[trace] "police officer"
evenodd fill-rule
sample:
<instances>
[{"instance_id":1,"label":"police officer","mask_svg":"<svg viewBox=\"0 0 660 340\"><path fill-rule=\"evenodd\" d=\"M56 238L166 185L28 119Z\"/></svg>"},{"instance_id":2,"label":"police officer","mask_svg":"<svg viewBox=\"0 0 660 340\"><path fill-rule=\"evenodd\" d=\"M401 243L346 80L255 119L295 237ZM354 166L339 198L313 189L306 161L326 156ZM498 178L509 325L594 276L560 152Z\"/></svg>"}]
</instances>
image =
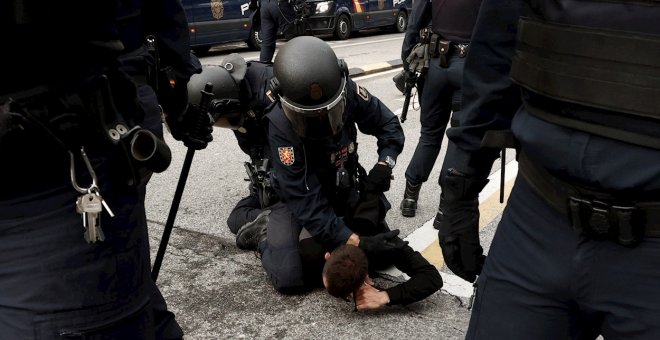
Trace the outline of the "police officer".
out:
<instances>
[{"instance_id":1,"label":"police officer","mask_svg":"<svg viewBox=\"0 0 660 340\"><path fill-rule=\"evenodd\" d=\"M3 78L0 89L0 216L0 335L10 339L103 338L127 339L182 338L182 332L150 276L149 248L144 204L146 183L152 171L163 171L169 164L169 150L164 143L157 89L172 132L189 146L201 150L210 140L209 126L197 125L205 117L187 109L186 82L201 66L190 54L187 24L180 1L165 1L148 5L139 1L128 3L104 2L45 2L24 0L4 2L0 6L1 35L5 51L0 69ZM160 82L147 83L157 75Z\"/></svg>"},{"instance_id":2,"label":"police officer","mask_svg":"<svg viewBox=\"0 0 660 340\"><path fill-rule=\"evenodd\" d=\"M231 211L227 220L227 224L231 232L236 234L242 226L248 227L256 223L265 225L268 217L268 207L276 202L277 198L270 186L270 171L272 167L270 161L270 152L267 141L266 126L267 122L264 118L264 110L272 103L266 93L269 82L273 75L272 64L255 61L247 61L234 52L224 58L218 66L210 65L204 65L202 73L193 76L188 84L189 93L199 93L209 83L213 84L214 98L212 102L211 109L216 126L232 130L242 151L250 157L250 162L245 162L250 176L249 195L241 199ZM246 245L238 243L239 247L245 249Z\"/></svg>"},{"instance_id":3,"label":"police officer","mask_svg":"<svg viewBox=\"0 0 660 340\"><path fill-rule=\"evenodd\" d=\"M468 201L476 194L465 192L465 185L489 169L497 153L497 148L480 147L483 141L507 138L492 138L510 128L517 142L519 173L478 280L478 290L467 336L471 339L596 339L600 333L605 339L655 339L660 337L660 295L656 294L660 281L660 209L660 156L659 113L660 28L657 24L660 7L656 2L519 0L507 2L484 0L475 29L465 68L464 86L465 114L459 127L448 129L448 136L458 147L444 159L454 171L442 188L452 187ZM471 266L480 255L478 232L447 224L440 229L440 239L448 266L468 273L463 277L472 281L481 268Z\"/></svg>"},{"instance_id":4,"label":"police officer","mask_svg":"<svg viewBox=\"0 0 660 340\"><path fill-rule=\"evenodd\" d=\"M401 248L402 244L395 241L397 230L386 234L380 232L389 231L384 220L389 204L382 193L389 189L392 168L403 146L404 136L396 116L381 102L366 90L349 79L347 66L326 43L315 37L304 36L292 39L279 51L274 64L273 97L277 102L268 113L268 142L272 152L273 166L273 184L280 201L272 206L267 228L254 228L245 232L244 237L252 239L261 254L262 263L276 290L285 293L295 293L310 287L310 282L305 279L302 258L306 257L299 245L299 238L312 238L328 250L347 243L361 247L370 255ZM378 140L379 161L367 174L358 162L357 127L363 132L375 136ZM313 279L320 280L318 273ZM360 205L361 201L370 203Z\"/></svg>"},{"instance_id":5,"label":"police officer","mask_svg":"<svg viewBox=\"0 0 660 340\"><path fill-rule=\"evenodd\" d=\"M416 213L419 195L422 184L427 181L440 151L447 124L453 111L455 117L461 106L461 84L463 72L464 58L467 54L473 26L482 0L462 1L458 0L438 1L419 0L414 3L413 14L402 45L402 60L404 60L404 69L409 72L420 71L425 74L419 80L421 132L417 146L405 173L406 185L400 208L402 216L413 217ZM424 70L416 58L428 59L428 69ZM430 25L430 33L423 33L424 37L420 38L420 32L425 29ZM416 51L423 51L427 55L417 55Z\"/></svg>"},{"instance_id":6,"label":"police officer","mask_svg":"<svg viewBox=\"0 0 660 340\"><path fill-rule=\"evenodd\" d=\"M261 0L260 21L261 19L261 37L262 41L259 61L266 62L272 62L276 46L276 42L279 32L284 33L286 41L294 37L296 16L293 5L293 0Z\"/></svg>"}]
</instances>

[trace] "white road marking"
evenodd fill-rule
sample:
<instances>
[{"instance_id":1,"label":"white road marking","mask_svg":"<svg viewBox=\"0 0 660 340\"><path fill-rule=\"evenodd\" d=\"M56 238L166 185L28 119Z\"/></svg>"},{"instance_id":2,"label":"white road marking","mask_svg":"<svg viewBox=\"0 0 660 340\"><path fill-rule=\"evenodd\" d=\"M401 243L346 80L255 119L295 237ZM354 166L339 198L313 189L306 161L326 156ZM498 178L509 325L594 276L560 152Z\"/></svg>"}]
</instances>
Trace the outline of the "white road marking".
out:
<instances>
[{"instance_id":1,"label":"white road marking","mask_svg":"<svg viewBox=\"0 0 660 340\"><path fill-rule=\"evenodd\" d=\"M389 41L399 40L403 40L403 35L402 37L390 38L377 40L373 40L365 42L351 43L342 44L337 42L329 43L333 48L344 47L358 46L363 45Z\"/></svg>"}]
</instances>

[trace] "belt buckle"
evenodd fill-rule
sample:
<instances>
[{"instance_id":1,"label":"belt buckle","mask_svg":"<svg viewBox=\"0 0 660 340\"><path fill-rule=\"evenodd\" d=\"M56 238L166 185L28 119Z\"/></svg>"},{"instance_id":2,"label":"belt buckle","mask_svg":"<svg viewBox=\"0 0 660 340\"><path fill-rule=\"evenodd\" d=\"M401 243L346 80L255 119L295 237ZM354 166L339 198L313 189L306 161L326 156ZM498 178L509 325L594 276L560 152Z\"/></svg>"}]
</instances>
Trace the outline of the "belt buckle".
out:
<instances>
[{"instance_id":1,"label":"belt buckle","mask_svg":"<svg viewBox=\"0 0 660 340\"><path fill-rule=\"evenodd\" d=\"M456 47L458 50L458 56L462 58L463 58L467 55L468 45L469 44L464 44L460 43L462 44L457 44Z\"/></svg>"},{"instance_id":2,"label":"belt buckle","mask_svg":"<svg viewBox=\"0 0 660 340\"><path fill-rule=\"evenodd\" d=\"M632 247L636 246L644 235L644 226L637 217L638 208L632 204L628 206L609 204L605 202L597 200L588 200L570 196L569 203L573 228L577 231L591 238L598 239L610 239L615 241L619 244L628 247Z\"/></svg>"},{"instance_id":3,"label":"belt buckle","mask_svg":"<svg viewBox=\"0 0 660 340\"><path fill-rule=\"evenodd\" d=\"M593 201L572 196L569 196L569 205L573 229L577 232L593 238L602 238L609 234L610 225L609 221L607 204L597 201Z\"/></svg>"}]
</instances>

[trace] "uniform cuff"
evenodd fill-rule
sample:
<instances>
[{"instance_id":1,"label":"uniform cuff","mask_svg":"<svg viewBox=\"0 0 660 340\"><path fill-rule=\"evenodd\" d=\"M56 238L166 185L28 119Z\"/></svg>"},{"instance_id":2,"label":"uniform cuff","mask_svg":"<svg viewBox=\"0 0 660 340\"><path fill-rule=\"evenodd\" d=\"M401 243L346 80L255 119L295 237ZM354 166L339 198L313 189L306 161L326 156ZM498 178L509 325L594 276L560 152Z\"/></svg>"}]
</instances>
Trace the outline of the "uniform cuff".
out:
<instances>
[{"instance_id":1,"label":"uniform cuff","mask_svg":"<svg viewBox=\"0 0 660 340\"><path fill-rule=\"evenodd\" d=\"M336 237L335 242L337 246L345 244L353 233L343 222L338 217L338 221L341 221L337 223L342 225L338 225L339 231Z\"/></svg>"},{"instance_id":2,"label":"uniform cuff","mask_svg":"<svg viewBox=\"0 0 660 340\"><path fill-rule=\"evenodd\" d=\"M387 293L389 297L389 303L386 305L390 306L399 304L402 299L402 292L401 287L397 286L392 287L385 290Z\"/></svg>"}]
</instances>

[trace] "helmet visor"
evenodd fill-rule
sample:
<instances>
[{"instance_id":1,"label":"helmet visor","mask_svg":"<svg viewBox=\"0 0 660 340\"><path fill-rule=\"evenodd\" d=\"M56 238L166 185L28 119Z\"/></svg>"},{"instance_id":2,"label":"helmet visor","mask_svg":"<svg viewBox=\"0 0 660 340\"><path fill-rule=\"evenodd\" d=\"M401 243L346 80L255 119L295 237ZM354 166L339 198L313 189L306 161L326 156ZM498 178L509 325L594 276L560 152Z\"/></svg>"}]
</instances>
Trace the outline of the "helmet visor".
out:
<instances>
[{"instance_id":1,"label":"helmet visor","mask_svg":"<svg viewBox=\"0 0 660 340\"><path fill-rule=\"evenodd\" d=\"M291 123L294 130L299 136L309 139L323 139L337 134L343 126L345 121L346 93L346 78L342 79L341 90L336 97L325 103L315 107L308 107L296 104L287 100L284 96L280 96L280 100L283 111Z\"/></svg>"},{"instance_id":2,"label":"helmet visor","mask_svg":"<svg viewBox=\"0 0 660 340\"><path fill-rule=\"evenodd\" d=\"M239 101L235 100L214 100L211 105L210 112L214 119L214 126L229 129L236 130L243 126L245 117Z\"/></svg>"}]
</instances>

